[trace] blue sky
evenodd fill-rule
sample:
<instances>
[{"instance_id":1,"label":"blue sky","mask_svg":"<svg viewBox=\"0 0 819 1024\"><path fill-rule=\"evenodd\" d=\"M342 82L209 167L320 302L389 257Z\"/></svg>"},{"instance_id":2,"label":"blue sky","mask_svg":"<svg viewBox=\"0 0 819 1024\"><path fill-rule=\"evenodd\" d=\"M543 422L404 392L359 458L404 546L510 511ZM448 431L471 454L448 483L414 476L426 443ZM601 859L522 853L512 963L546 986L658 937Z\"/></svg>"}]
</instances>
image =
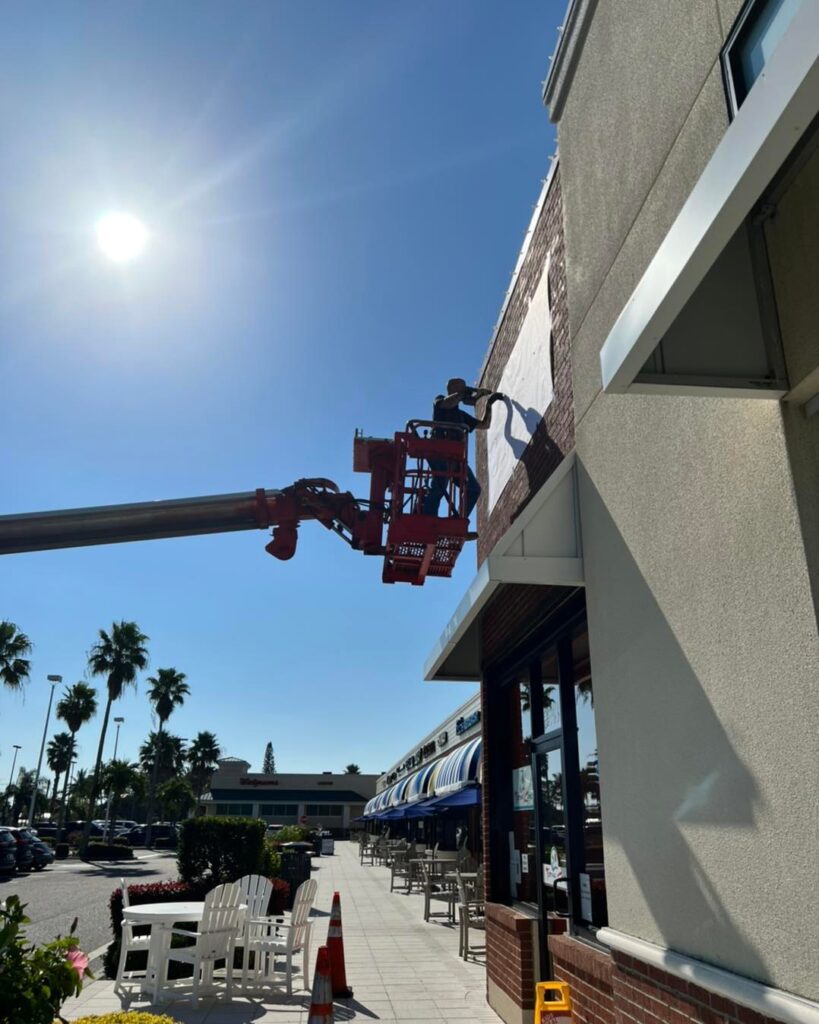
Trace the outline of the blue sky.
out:
<instances>
[{"instance_id":1,"label":"blue sky","mask_svg":"<svg viewBox=\"0 0 819 1024\"><path fill-rule=\"evenodd\" d=\"M58 4L6 6L0 48L4 142L0 155L0 353L3 513L279 487L303 476L325 476L365 496L367 480L351 473L352 433L390 434L410 417L428 415L431 399L453 374L475 379L555 143L539 94L565 5L561 0L414 2L163 2ZM18 765L35 766L51 672L80 680L97 630L120 618L135 619L150 637L151 668L174 667L187 673L192 695L168 726L184 738L212 728L228 754L248 758L258 770L265 744L273 741L279 771L338 771L350 760L375 773L386 768L475 689L422 683L423 662L475 570L474 547L464 553L453 579L416 588L382 586L379 559L366 559L314 524L303 525L296 558L284 564L267 557L263 532L10 556L0 560L0 617L14 620L35 642L32 677L24 698L0 692L0 782L8 780L13 742L23 745ZM153 233L143 257L126 265L111 264L95 249L94 224L104 211L120 207L144 218ZM119 754L133 759L151 724L143 679L115 708L125 718ZM80 733L80 765L93 763L100 717Z\"/></svg>"}]
</instances>

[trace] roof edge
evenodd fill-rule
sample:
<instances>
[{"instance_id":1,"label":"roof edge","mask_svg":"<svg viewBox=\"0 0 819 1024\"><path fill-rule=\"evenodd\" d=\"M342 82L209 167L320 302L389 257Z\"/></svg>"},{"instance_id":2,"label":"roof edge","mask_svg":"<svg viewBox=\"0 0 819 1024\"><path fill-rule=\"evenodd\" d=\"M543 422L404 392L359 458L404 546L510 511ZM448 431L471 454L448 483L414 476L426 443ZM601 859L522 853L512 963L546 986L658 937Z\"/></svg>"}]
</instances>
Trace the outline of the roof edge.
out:
<instances>
[{"instance_id":1,"label":"roof edge","mask_svg":"<svg viewBox=\"0 0 819 1024\"><path fill-rule=\"evenodd\" d=\"M542 99L549 111L549 118L552 123L558 123L587 37L591 21L596 9L598 0L570 0L558 43L547 77L543 85Z\"/></svg>"}]
</instances>

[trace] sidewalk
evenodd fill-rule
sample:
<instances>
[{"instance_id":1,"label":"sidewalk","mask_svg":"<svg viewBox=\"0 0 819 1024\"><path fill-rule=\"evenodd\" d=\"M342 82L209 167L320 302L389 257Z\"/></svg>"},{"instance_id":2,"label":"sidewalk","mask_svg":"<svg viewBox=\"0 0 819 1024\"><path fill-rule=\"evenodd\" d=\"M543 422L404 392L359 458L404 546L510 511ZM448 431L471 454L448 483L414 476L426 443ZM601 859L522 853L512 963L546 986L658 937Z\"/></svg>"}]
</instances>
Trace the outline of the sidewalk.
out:
<instances>
[{"instance_id":1,"label":"sidewalk","mask_svg":"<svg viewBox=\"0 0 819 1024\"><path fill-rule=\"evenodd\" d=\"M423 896L389 893L389 869L359 865L357 844L337 842L335 856L313 859L314 878L319 882L314 918L311 976L317 947L324 942L334 890L341 892L347 980L354 991L354 999L335 1002L336 1021L400 1022L404 1024L437 1024L444 1021L456 1021L460 1024L498 1024L499 1019L485 1001L485 969L483 963L463 960L458 956L458 929L441 923L423 923ZM296 994L290 1001L284 993L258 998L237 997L231 1004L218 1000L203 1001L196 1010L185 1000L154 1007L134 1000L126 1008L163 1012L184 1024L307 1024L310 999L307 993ZM63 1015L69 1019L123 1009L110 981L91 982L78 999L65 1004Z\"/></svg>"}]
</instances>

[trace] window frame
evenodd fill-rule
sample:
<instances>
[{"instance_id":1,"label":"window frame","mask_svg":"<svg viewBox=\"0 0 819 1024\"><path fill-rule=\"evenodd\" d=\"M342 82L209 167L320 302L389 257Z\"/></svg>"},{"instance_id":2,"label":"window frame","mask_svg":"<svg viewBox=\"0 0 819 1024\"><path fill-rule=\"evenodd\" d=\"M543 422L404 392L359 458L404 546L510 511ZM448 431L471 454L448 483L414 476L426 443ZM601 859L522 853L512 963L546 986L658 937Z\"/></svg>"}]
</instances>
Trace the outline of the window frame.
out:
<instances>
[{"instance_id":1,"label":"window frame","mask_svg":"<svg viewBox=\"0 0 819 1024\"><path fill-rule=\"evenodd\" d=\"M743 46L766 6L776 0L746 0L720 53L720 64L728 106L729 119L733 120L744 102L754 83L747 84L742 73L740 62Z\"/></svg>"}]
</instances>

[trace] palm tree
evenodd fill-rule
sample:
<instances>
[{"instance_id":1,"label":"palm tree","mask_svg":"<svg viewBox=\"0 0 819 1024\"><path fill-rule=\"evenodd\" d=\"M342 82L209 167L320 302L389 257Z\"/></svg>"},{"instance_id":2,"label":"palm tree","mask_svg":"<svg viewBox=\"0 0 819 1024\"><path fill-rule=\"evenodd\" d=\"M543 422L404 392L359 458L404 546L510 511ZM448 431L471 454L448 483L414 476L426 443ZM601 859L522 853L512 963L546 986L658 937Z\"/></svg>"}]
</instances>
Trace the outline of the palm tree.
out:
<instances>
[{"instance_id":1,"label":"palm tree","mask_svg":"<svg viewBox=\"0 0 819 1024\"><path fill-rule=\"evenodd\" d=\"M148 693L149 699L153 705L158 721L157 737L160 737L165 723L176 708L182 705L190 691L185 679L185 674L171 668L157 670L157 676L147 678L150 685ZM157 775L160 758L155 756L149 792L148 809L146 820L146 846L150 846L156 793ZM158 738L157 743L162 743Z\"/></svg>"},{"instance_id":2,"label":"palm tree","mask_svg":"<svg viewBox=\"0 0 819 1024\"><path fill-rule=\"evenodd\" d=\"M138 771L135 766L124 760L112 760L103 767L102 774L103 785L111 794L111 805L110 818L111 822L116 821L116 812L119 799L133 787ZM107 839L110 843L110 833Z\"/></svg>"},{"instance_id":3,"label":"palm tree","mask_svg":"<svg viewBox=\"0 0 819 1024\"><path fill-rule=\"evenodd\" d=\"M59 790L59 781L62 774L68 772L73 755L73 743L71 735L66 732L56 733L49 742L46 752L48 766L54 774L54 786L53 793L50 803L50 810L53 815Z\"/></svg>"},{"instance_id":4,"label":"palm tree","mask_svg":"<svg viewBox=\"0 0 819 1024\"><path fill-rule=\"evenodd\" d=\"M0 620L0 679L5 687L11 690L20 690L28 679L30 672L30 661L24 656L31 652L32 645L28 637L20 631L15 623L5 620Z\"/></svg>"},{"instance_id":5,"label":"palm tree","mask_svg":"<svg viewBox=\"0 0 819 1024\"><path fill-rule=\"evenodd\" d=\"M346 774L350 774L357 775L361 774L359 765L352 763L346 766L344 770Z\"/></svg>"},{"instance_id":6,"label":"palm tree","mask_svg":"<svg viewBox=\"0 0 819 1024\"><path fill-rule=\"evenodd\" d=\"M200 731L194 738L188 751L188 761L190 768L190 777L194 793L198 802L211 779L222 751L214 733L207 731Z\"/></svg>"},{"instance_id":7,"label":"palm tree","mask_svg":"<svg viewBox=\"0 0 819 1024\"><path fill-rule=\"evenodd\" d=\"M75 774L68 802L73 814L82 819L94 817L89 808L89 801L92 780L85 769L78 769Z\"/></svg>"},{"instance_id":8,"label":"palm tree","mask_svg":"<svg viewBox=\"0 0 819 1024\"><path fill-rule=\"evenodd\" d=\"M57 704L56 713L57 717L66 723L71 737L72 757L76 755L76 735L80 728L96 714L98 706L96 696L96 690L87 684L80 681L67 688L64 695ZM58 828L58 841L61 841L66 812L69 778L70 773L66 771L65 776Z\"/></svg>"},{"instance_id":9,"label":"palm tree","mask_svg":"<svg viewBox=\"0 0 819 1024\"><path fill-rule=\"evenodd\" d=\"M187 758L187 752L182 738L166 731L160 732L151 731L140 747L139 752L139 762L142 769L152 777L157 764L157 782L163 783L173 776L182 774Z\"/></svg>"},{"instance_id":10,"label":"palm tree","mask_svg":"<svg viewBox=\"0 0 819 1024\"><path fill-rule=\"evenodd\" d=\"M92 781L90 798L91 814L85 824L81 849L86 849L90 835L91 819L100 787L100 775L105 741L112 703L120 698L126 685L135 685L138 671L148 667L148 654L145 644L149 638L143 634L136 623L124 621L112 624L111 631L99 630L99 638L89 652L88 665L92 676L105 676L108 694Z\"/></svg>"},{"instance_id":11,"label":"palm tree","mask_svg":"<svg viewBox=\"0 0 819 1024\"><path fill-rule=\"evenodd\" d=\"M158 792L161 806L171 822L175 824L182 815L186 816L196 802L190 782L186 779L176 777L169 780L160 787Z\"/></svg>"}]
</instances>

